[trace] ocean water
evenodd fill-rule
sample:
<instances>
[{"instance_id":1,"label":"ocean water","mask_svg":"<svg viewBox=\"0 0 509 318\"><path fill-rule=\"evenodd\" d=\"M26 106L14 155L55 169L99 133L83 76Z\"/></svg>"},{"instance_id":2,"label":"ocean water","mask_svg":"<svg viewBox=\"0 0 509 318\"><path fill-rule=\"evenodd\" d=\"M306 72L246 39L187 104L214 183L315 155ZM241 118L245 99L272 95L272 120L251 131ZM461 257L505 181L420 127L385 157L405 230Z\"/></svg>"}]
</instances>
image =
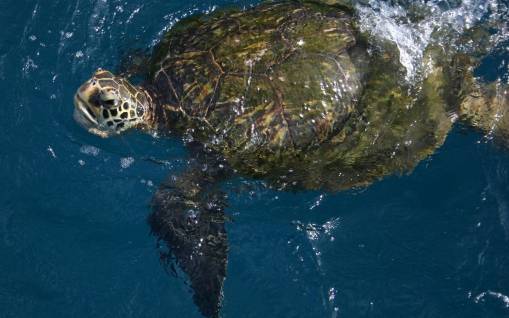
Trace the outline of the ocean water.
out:
<instances>
[{"instance_id":1,"label":"ocean water","mask_svg":"<svg viewBox=\"0 0 509 318\"><path fill-rule=\"evenodd\" d=\"M193 1L86 0L28 1L1 0L0 5L0 261L0 317L200 317L184 276L169 275L160 264L155 240L146 222L151 196L161 181L185 167L188 154L181 140L133 133L117 138L102 140L85 132L72 120L74 90L98 67L115 69L128 50L152 47L163 32L186 15L220 9L228 5L250 6L258 1L197 0ZM231 200L227 212L233 219L227 226L230 248L222 315L231 317L509 317L509 150L497 146L487 137L458 125L450 134L445 145L408 175L388 177L367 188L335 193L310 192L284 193L268 189L259 181L236 179L223 185ZM509 53L503 45L476 70L485 78L507 80ZM494 1L471 1L453 12L439 0L440 19L450 17L456 23L470 23L468 12L493 10ZM396 24L376 24L391 27L385 35L424 34L427 24L410 28ZM412 42L400 42L402 48L413 54L425 38L418 37ZM394 6L381 8L388 21L400 15ZM413 63L414 54L405 62Z\"/></svg>"}]
</instances>

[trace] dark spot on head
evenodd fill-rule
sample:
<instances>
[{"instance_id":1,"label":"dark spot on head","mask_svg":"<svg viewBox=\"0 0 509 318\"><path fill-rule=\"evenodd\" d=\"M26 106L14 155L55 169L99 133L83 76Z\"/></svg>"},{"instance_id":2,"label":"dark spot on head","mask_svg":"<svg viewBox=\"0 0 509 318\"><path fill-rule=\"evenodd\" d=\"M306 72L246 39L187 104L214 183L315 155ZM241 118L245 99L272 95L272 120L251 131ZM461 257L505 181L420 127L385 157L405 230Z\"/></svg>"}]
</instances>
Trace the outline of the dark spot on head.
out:
<instances>
[{"instance_id":1,"label":"dark spot on head","mask_svg":"<svg viewBox=\"0 0 509 318\"><path fill-rule=\"evenodd\" d=\"M133 109L132 111L131 109L130 114L131 117L135 117L135 113Z\"/></svg>"},{"instance_id":2,"label":"dark spot on head","mask_svg":"<svg viewBox=\"0 0 509 318\"><path fill-rule=\"evenodd\" d=\"M96 90L96 92L92 94L89 98L89 104L94 105L92 106L98 107L102 104L99 93Z\"/></svg>"},{"instance_id":3,"label":"dark spot on head","mask_svg":"<svg viewBox=\"0 0 509 318\"><path fill-rule=\"evenodd\" d=\"M120 119L114 119L114 122L117 123L122 122L122 120Z\"/></svg>"},{"instance_id":4,"label":"dark spot on head","mask_svg":"<svg viewBox=\"0 0 509 318\"><path fill-rule=\"evenodd\" d=\"M128 108L128 103L126 102L124 102L122 106L124 110L127 110Z\"/></svg>"},{"instance_id":5,"label":"dark spot on head","mask_svg":"<svg viewBox=\"0 0 509 318\"><path fill-rule=\"evenodd\" d=\"M128 112L124 112L122 113L121 113L120 117L123 119L127 119L128 117Z\"/></svg>"},{"instance_id":6,"label":"dark spot on head","mask_svg":"<svg viewBox=\"0 0 509 318\"><path fill-rule=\"evenodd\" d=\"M111 109L111 115L113 116L117 116L118 112L117 109Z\"/></svg>"},{"instance_id":7,"label":"dark spot on head","mask_svg":"<svg viewBox=\"0 0 509 318\"><path fill-rule=\"evenodd\" d=\"M109 118L109 112L107 110L103 110L103 116L106 120L107 119Z\"/></svg>"},{"instance_id":8,"label":"dark spot on head","mask_svg":"<svg viewBox=\"0 0 509 318\"><path fill-rule=\"evenodd\" d=\"M138 117L142 117L144 113L144 112L143 108L139 107L137 107L136 113Z\"/></svg>"},{"instance_id":9,"label":"dark spot on head","mask_svg":"<svg viewBox=\"0 0 509 318\"><path fill-rule=\"evenodd\" d=\"M115 104L115 100L111 99L109 100L103 100L101 101L101 105L106 108L110 108L114 106Z\"/></svg>"},{"instance_id":10,"label":"dark spot on head","mask_svg":"<svg viewBox=\"0 0 509 318\"><path fill-rule=\"evenodd\" d=\"M112 121L108 121L107 124L107 125L111 127L113 124L113 122Z\"/></svg>"},{"instance_id":11,"label":"dark spot on head","mask_svg":"<svg viewBox=\"0 0 509 318\"><path fill-rule=\"evenodd\" d=\"M118 125L117 123L117 128L119 128L119 129L124 127L124 123L119 123Z\"/></svg>"}]
</instances>

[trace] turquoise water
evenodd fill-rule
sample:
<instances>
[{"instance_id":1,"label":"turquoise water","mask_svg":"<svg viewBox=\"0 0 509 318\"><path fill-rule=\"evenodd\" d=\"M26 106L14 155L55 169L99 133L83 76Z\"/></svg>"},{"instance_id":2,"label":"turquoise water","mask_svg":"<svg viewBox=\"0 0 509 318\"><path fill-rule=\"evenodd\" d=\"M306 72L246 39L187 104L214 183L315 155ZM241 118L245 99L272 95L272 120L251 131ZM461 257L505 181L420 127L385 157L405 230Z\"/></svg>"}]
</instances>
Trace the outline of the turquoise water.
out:
<instances>
[{"instance_id":1,"label":"turquoise water","mask_svg":"<svg viewBox=\"0 0 509 318\"><path fill-rule=\"evenodd\" d=\"M247 6L258 1L79 1L21 1L3 0L0 4L0 95L2 99L0 147L0 317L200 317L184 278L167 274L160 264L155 240L146 223L151 197L159 183L185 166L188 155L180 140L159 138L134 133L104 141L85 132L72 119L72 100L75 90L98 66L116 69L121 58L129 49L150 47L177 20L187 15L233 4ZM509 317L509 152L496 146L481 135L458 126L437 153L420 164L412 174L387 178L365 189L334 194L317 192L283 193L266 189L261 182L235 179L223 186L231 199L227 212L234 220L227 225L230 247L223 313L226 317ZM486 61L477 72L490 78L507 77L508 52L502 50Z\"/></svg>"}]
</instances>

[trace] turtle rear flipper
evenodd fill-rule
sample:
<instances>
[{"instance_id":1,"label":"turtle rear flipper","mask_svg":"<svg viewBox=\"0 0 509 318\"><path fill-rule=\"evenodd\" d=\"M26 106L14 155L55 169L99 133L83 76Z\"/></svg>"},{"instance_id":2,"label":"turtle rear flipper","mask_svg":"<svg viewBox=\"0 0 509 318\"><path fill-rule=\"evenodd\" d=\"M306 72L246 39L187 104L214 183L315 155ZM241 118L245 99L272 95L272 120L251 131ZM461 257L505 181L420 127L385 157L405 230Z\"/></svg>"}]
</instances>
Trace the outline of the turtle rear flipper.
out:
<instances>
[{"instance_id":1,"label":"turtle rear flipper","mask_svg":"<svg viewBox=\"0 0 509 318\"><path fill-rule=\"evenodd\" d=\"M161 258L165 266L171 265L173 260L189 278L191 287L194 293L193 299L202 314L206 317L218 317L223 295L223 284L226 274L227 255L228 247L226 234L224 209L226 205L226 195L218 189L218 182L226 176L224 169L209 165L205 170L205 163L195 162L184 173L169 180L160 186L152 201L152 212L148 219L153 234L166 243L170 252L161 252Z\"/></svg>"},{"instance_id":2,"label":"turtle rear flipper","mask_svg":"<svg viewBox=\"0 0 509 318\"><path fill-rule=\"evenodd\" d=\"M486 84L476 83L473 90L464 98L460 105L460 117L468 124L482 131L489 137L494 137L497 141L502 143L506 146L509 146L509 85L497 82Z\"/></svg>"}]
</instances>

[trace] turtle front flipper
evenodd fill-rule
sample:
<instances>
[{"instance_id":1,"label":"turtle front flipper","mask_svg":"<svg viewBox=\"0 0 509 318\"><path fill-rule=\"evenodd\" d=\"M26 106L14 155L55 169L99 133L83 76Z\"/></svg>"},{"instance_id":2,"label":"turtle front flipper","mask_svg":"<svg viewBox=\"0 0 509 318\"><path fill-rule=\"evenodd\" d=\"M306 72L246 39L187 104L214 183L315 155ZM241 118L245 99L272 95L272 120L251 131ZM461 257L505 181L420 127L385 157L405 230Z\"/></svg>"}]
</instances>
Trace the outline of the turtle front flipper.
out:
<instances>
[{"instance_id":1,"label":"turtle front flipper","mask_svg":"<svg viewBox=\"0 0 509 318\"><path fill-rule=\"evenodd\" d=\"M219 182L229 174L226 168L213 156L205 155L194 159L189 168L179 176L173 176L166 182L159 187L152 201L152 212L148 219L153 234L166 243L170 252L161 252L161 258L165 266L171 265L172 260L188 275L194 294L193 299L202 314L207 317L218 317L223 295L223 284L226 272L228 246L225 225L224 209L226 205L226 195L218 188Z\"/></svg>"},{"instance_id":2,"label":"turtle front flipper","mask_svg":"<svg viewBox=\"0 0 509 318\"><path fill-rule=\"evenodd\" d=\"M509 89L508 85L498 81L489 84L475 83L470 93L465 96L460 105L460 117L468 124L482 131L489 137L494 137L496 141L501 143L506 146L509 146Z\"/></svg>"}]
</instances>

